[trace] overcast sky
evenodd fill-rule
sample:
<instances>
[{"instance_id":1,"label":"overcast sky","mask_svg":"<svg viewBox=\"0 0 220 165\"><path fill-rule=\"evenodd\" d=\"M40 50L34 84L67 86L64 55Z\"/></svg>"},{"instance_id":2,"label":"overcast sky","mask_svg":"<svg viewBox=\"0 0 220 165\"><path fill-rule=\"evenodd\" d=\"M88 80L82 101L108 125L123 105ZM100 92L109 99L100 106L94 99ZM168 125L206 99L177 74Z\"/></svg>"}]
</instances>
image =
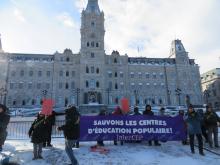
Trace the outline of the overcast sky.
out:
<instances>
[{"instance_id":1,"label":"overcast sky","mask_svg":"<svg viewBox=\"0 0 220 165\"><path fill-rule=\"evenodd\" d=\"M122 54L126 53L130 56L155 57L168 57L170 48L171 41L176 38L181 39L186 49L189 53L189 57L195 59L200 66L201 73L220 66L220 0L99 0L100 9L104 11L105 15L105 27L106 31L105 40L105 45L106 53L109 54L114 50L118 50ZM78 53L80 49L80 16L82 9L86 7L87 0L0 0L0 30L3 48L6 52L19 53L44 53L51 54L57 51L62 52L66 48L72 49L74 53ZM138 46L140 51L138 52Z\"/></svg>"}]
</instances>

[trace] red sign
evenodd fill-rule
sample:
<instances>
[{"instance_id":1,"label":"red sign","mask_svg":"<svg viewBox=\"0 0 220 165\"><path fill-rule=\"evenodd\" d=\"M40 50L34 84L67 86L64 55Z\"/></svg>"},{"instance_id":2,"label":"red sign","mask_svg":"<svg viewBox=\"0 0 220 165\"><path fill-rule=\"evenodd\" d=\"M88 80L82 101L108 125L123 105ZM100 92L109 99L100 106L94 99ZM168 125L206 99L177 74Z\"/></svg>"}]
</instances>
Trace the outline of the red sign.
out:
<instances>
[{"instance_id":1,"label":"red sign","mask_svg":"<svg viewBox=\"0 0 220 165\"><path fill-rule=\"evenodd\" d=\"M54 102L52 99L43 99L42 112L41 110L42 114L47 115L51 115L53 110Z\"/></svg>"},{"instance_id":2,"label":"red sign","mask_svg":"<svg viewBox=\"0 0 220 165\"><path fill-rule=\"evenodd\" d=\"M129 100L126 98L122 98L121 101L121 108L124 113L128 113L130 111L129 106Z\"/></svg>"}]
</instances>

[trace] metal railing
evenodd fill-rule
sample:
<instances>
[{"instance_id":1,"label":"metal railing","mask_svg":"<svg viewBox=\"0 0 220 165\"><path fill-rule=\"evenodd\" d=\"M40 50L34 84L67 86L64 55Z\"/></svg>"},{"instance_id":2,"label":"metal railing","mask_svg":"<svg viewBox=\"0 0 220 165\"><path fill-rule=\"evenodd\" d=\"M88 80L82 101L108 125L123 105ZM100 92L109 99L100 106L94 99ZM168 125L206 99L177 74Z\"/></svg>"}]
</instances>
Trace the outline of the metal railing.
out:
<instances>
[{"instance_id":1,"label":"metal railing","mask_svg":"<svg viewBox=\"0 0 220 165\"><path fill-rule=\"evenodd\" d=\"M34 121L11 121L8 126L7 129L8 134L7 139L10 140L18 140L29 139L28 132L33 122ZM64 137L63 135L63 131L57 131L57 127L62 125L66 122L63 120L57 120L55 126L53 126L52 134L52 138L60 138Z\"/></svg>"}]
</instances>

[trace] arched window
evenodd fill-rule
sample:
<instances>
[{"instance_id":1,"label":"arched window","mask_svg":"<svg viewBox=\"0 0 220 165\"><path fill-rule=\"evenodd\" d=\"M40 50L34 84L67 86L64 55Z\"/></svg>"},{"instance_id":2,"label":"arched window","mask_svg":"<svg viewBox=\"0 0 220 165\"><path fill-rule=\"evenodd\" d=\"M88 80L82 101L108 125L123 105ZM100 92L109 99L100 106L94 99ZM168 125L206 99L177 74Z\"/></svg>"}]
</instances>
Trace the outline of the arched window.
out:
<instances>
[{"instance_id":1,"label":"arched window","mask_svg":"<svg viewBox=\"0 0 220 165\"><path fill-rule=\"evenodd\" d=\"M69 71L66 71L66 77L69 77Z\"/></svg>"},{"instance_id":2,"label":"arched window","mask_svg":"<svg viewBox=\"0 0 220 165\"><path fill-rule=\"evenodd\" d=\"M96 71L97 74L99 74L99 68L97 68Z\"/></svg>"},{"instance_id":3,"label":"arched window","mask_svg":"<svg viewBox=\"0 0 220 165\"><path fill-rule=\"evenodd\" d=\"M65 88L68 89L69 88L69 84L67 83L66 82Z\"/></svg>"},{"instance_id":4,"label":"arched window","mask_svg":"<svg viewBox=\"0 0 220 165\"><path fill-rule=\"evenodd\" d=\"M118 84L116 82L115 84L115 88L117 91L118 87Z\"/></svg>"}]
</instances>

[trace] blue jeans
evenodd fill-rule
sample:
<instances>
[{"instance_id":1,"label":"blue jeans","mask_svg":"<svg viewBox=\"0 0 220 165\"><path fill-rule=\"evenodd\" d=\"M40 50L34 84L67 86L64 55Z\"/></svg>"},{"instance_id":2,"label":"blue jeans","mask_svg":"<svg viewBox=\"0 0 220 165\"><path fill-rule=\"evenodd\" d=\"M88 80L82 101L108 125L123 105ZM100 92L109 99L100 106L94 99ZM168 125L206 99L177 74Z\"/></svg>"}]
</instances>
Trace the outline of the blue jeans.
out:
<instances>
[{"instance_id":1,"label":"blue jeans","mask_svg":"<svg viewBox=\"0 0 220 165\"><path fill-rule=\"evenodd\" d=\"M66 138L65 143L65 150L68 156L71 161L72 165L78 165L78 162L74 155L73 150L72 149L76 142L76 140L67 140Z\"/></svg>"}]
</instances>

